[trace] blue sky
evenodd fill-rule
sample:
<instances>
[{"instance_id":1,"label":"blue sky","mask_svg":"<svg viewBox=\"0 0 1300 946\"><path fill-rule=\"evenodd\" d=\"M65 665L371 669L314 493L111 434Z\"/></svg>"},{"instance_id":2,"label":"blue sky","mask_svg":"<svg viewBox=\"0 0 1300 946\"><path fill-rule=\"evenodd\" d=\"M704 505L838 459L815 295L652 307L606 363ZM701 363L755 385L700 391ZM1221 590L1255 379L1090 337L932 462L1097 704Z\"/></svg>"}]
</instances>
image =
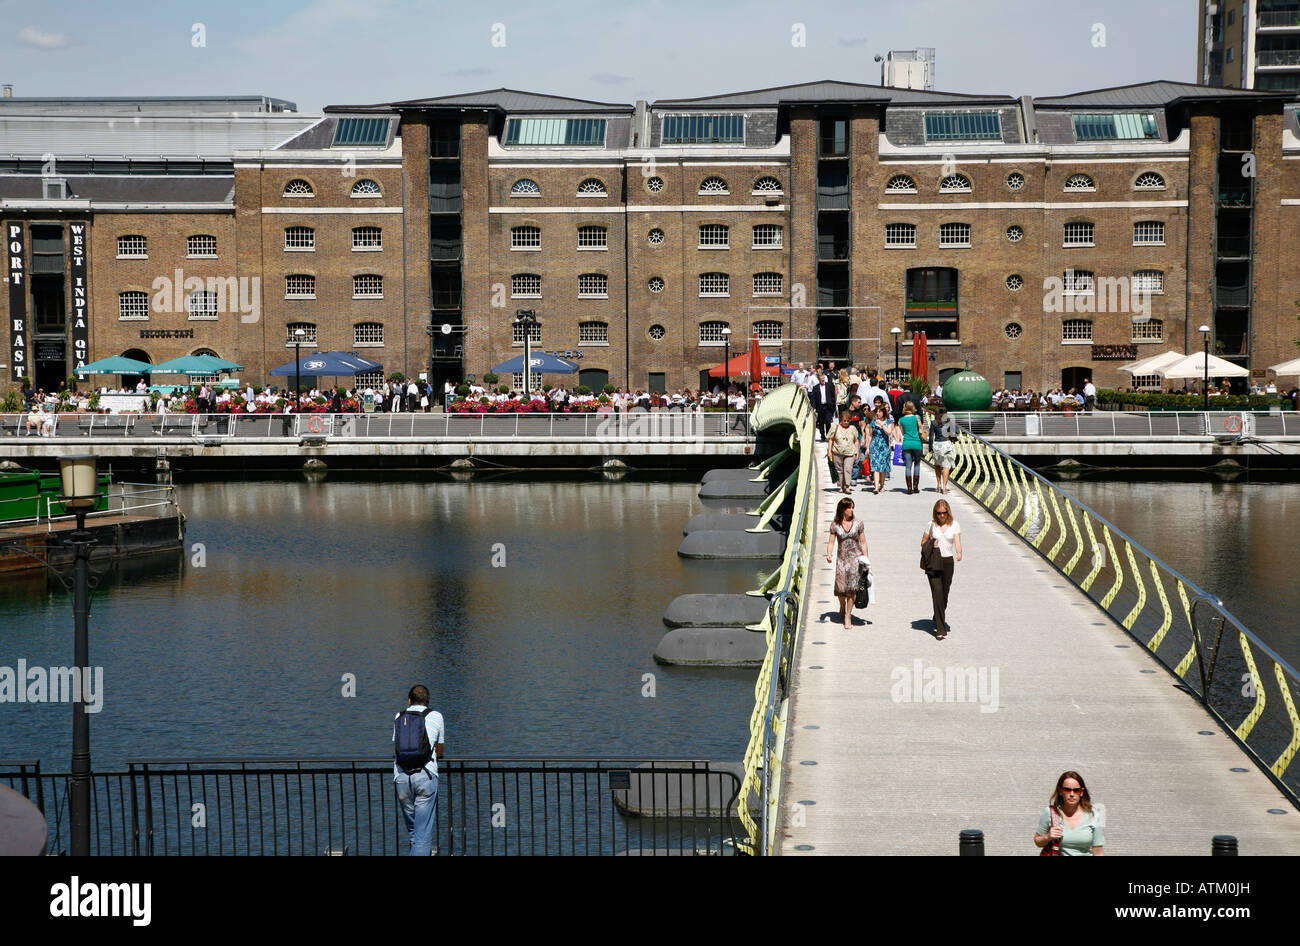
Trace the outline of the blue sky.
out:
<instances>
[{"instance_id":1,"label":"blue sky","mask_svg":"<svg viewBox=\"0 0 1300 946\"><path fill-rule=\"evenodd\" d=\"M433 2L429 0L271 0L80 2L0 0L0 82L12 83L20 96L267 94L295 101L303 109L424 97L503 86L615 102L705 95L821 79L880 82L876 53L922 46L936 47L936 88L950 91L1045 95L1159 79L1195 81L1197 12L1192 0L957 0L754 2L663 0L556 0L552 2ZM795 46L796 24L802 24L806 45ZM202 24L203 45L195 46L195 24Z\"/></svg>"}]
</instances>

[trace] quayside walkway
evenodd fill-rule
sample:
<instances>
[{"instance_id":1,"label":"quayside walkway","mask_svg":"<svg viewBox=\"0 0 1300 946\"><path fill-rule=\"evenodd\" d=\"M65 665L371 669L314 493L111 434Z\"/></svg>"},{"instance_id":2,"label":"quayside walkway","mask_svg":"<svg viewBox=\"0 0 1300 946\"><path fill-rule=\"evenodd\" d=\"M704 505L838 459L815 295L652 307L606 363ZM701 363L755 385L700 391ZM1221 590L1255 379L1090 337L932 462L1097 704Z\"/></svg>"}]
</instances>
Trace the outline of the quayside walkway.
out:
<instances>
[{"instance_id":1,"label":"quayside walkway","mask_svg":"<svg viewBox=\"0 0 1300 946\"><path fill-rule=\"evenodd\" d=\"M1035 855L1034 827L1060 772L1077 769L1104 810L1107 855L1205 855L1217 833L1237 836L1242 854L1300 854L1300 813L1198 700L1088 596L973 497L956 488L947 495L963 534L965 559L957 565L948 614L952 632L943 642L934 640L928 586L918 565L920 537L937 496L931 471L922 473L923 493L907 496L898 470L885 495L852 494L866 525L877 602L857 615L851 632L840 625L824 546L840 491L831 487L820 461L813 567L790 701L781 798L779 850L783 853L956 855L961 829L982 829L988 855ZM1187 607L1166 579L1158 597L1150 576L1132 614L1153 609L1172 638ZM925 681L935 679L933 670L976 682L972 693L948 689L946 702L926 701ZM1294 709L1278 695L1274 666L1254 648L1255 676L1270 684L1268 711ZM1256 739L1264 705L1246 693L1242 713ZM1104 532L1092 548L1123 560L1125 546ZM1161 632L1154 651L1188 649ZM1238 695L1243 675L1234 672L1225 700ZM1094 575L1101 592L1111 585L1109 568ZM1075 580L1090 571L1086 554L1074 567ZM1183 664L1188 682L1198 675L1196 659ZM1050 525L1042 548L1069 543L1057 543ZM1284 723L1280 745L1296 737ZM1134 593L1133 566L1123 594ZM1110 605L1130 611L1112 591ZM1292 747L1276 765L1290 764Z\"/></svg>"}]
</instances>

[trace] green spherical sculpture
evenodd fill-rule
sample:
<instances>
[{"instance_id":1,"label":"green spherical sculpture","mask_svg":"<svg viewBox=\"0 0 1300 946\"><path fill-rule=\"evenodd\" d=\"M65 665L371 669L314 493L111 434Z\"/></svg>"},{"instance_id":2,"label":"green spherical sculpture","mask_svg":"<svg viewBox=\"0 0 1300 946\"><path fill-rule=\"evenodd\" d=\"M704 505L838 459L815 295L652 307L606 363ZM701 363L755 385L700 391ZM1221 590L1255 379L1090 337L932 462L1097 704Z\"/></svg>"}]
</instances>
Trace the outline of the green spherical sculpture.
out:
<instances>
[{"instance_id":1,"label":"green spherical sculpture","mask_svg":"<svg viewBox=\"0 0 1300 946\"><path fill-rule=\"evenodd\" d=\"M942 400L949 411L969 412L990 410L992 395L991 384L981 375L968 369L951 376L943 385Z\"/></svg>"}]
</instances>

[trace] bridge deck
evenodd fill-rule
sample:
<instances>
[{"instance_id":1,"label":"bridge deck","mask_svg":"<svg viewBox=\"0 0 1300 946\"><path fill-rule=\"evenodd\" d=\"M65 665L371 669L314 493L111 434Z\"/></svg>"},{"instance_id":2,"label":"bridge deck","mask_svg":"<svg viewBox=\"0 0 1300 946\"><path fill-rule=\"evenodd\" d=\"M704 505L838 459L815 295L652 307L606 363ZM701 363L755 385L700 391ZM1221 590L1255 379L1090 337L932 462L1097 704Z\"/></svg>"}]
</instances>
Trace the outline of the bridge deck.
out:
<instances>
[{"instance_id":1,"label":"bridge deck","mask_svg":"<svg viewBox=\"0 0 1300 946\"><path fill-rule=\"evenodd\" d=\"M865 525L878 599L845 631L837 619L832 567L825 563L825 542L839 492L822 479L811 595L792 695L781 848L784 853L955 855L961 828L984 830L987 854L1034 855L1032 832L1061 771L1077 769L1085 778L1094 801L1105 805L1107 854L1208 854L1213 834L1235 834L1243 854L1300 854L1300 813L1192 697L1176 688L1174 679L1102 611L975 502L956 489L947 496L963 532L965 558L956 568L948 615L953 631L943 642L933 638L928 586L918 566L920 537L935 499L933 473L924 472L922 495L904 495L900 469L883 496L853 493ZM924 690L905 703L902 677L914 681L919 659L922 679L928 668L984 668L988 696L997 670L997 710L983 713L979 702L923 702Z\"/></svg>"}]
</instances>

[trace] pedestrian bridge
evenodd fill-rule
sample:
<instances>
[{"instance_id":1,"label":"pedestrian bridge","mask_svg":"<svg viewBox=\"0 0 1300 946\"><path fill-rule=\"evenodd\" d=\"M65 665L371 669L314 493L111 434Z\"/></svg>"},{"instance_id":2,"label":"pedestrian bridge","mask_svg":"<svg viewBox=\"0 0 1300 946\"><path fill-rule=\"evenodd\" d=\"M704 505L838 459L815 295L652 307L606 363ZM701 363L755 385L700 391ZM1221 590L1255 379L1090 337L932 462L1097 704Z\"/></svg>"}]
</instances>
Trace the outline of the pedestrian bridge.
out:
<instances>
[{"instance_id":1,"label":"pedestrian bridge","mask_svg":"<svg viewBox=\"0 0 1300 946\"><path fill-rule=\"evenodd\" d=\"M843 629L824 547L840 492L830 485L809 414L796 407L779 421L762 410L755 416L759 434L788 423L806 459L782 575L766 624L770 646L758 682L741 808L754 854L956 854L962 829L983 830L988 854L1036 855L1031 835L1061 772L1072 769L1083 774L1094 802L1104 806L1107 854L1209 854L1214 835L1235 835L1242 854L1300 854L1300 765L1292 765L1300 740L1296 673L1202 590L1150 554L1133 539L980 437L962 433L949 501L963 532L964 558L956 567L948 615L953 630L943 642L934 639L928 586L918 566L920 539L937 496L929 472L921 495L907 495L897 474L885 494L853 493L865 526L877 600Z\"/></svg>"}]
</instances>

